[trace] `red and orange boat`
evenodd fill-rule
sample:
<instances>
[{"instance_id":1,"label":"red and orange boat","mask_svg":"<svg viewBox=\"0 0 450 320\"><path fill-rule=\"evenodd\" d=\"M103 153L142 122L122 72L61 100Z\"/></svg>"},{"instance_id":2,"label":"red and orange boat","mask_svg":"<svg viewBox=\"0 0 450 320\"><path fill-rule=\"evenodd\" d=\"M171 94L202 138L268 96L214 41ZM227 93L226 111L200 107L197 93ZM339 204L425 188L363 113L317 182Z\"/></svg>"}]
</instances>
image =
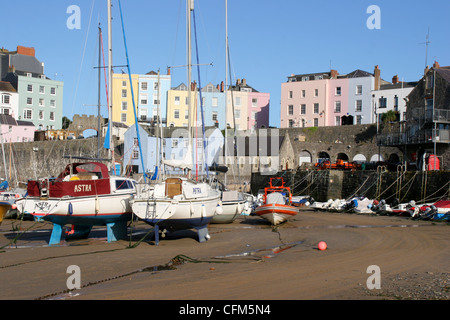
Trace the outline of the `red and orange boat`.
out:
<instances>
[{"instance_id":1,"label":"red and orange boat","mask_svg":"<svg viewBox=\"0 0 450 320\"><path fill-rule=\"evenodd\" d=\"M290 218L294 216L299 212L298 208L292 205L292 194L290 188L285 186L284 178L271 178L269 187L264 188L263 204L254 209L254 213L259 216L269 221L274 225L277 225L288 220ZM281 182L281 186L277 182Z\"/></svg>"}]
</instances>

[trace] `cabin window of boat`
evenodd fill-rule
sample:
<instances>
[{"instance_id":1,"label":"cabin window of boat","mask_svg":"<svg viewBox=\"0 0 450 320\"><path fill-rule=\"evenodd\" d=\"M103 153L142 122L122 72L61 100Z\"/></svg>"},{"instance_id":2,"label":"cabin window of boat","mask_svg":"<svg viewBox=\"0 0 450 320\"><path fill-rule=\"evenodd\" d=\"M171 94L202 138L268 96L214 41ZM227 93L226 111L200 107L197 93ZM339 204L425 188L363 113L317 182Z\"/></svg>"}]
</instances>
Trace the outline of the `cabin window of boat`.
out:
<instances>
[{"instance_id":1,"label":"cabin window of boat","mask_svg":"<svg viewBox=\"0 0 450 320\"><path fill-rule=\"evenodd\" d=\"M132 189L133 187L133 185L127 180L116 180L116 188L117 190L126 189Z\"/></svg>"}]
</instances>

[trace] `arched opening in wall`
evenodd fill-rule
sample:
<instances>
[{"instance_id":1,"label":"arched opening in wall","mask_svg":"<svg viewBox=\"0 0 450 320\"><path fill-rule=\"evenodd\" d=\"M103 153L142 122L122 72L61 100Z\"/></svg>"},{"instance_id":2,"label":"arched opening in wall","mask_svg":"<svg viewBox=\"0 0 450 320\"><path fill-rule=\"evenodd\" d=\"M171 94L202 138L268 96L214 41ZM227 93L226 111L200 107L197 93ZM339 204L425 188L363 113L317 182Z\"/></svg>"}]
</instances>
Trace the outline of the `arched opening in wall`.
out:
<instances>
[{"instance_id":1,"label":"arched opening in wall","mask_svg":"<svg viewBox=\"0 0 450 320\"><path fill-rule=\"evenodd\" d=\"M339 160L339 159L344 161L348 161L349 160L348 156L344 153L338 153L337 158L335 159Z\"/></svg>"},{"instance_id":2,"label":"arched opening in wall","mask_svg":"<svg viewBox=\"0 0 450 320\"><path fill-rule=\"evenodd\" d=\"M97 137L97 131L93 129L87 129L83 131L82 135L84 138L88 138Z\"/></svg>"},{"instance_id":3,"label":"arched opening in wall","mask_svg":"<svg viewBox=\"0 0 450 320\"><path fill-rule=\"evenodd\" d=\"M352 162L353 160L353 162L362 163L366 162L366 157L364 155L360 154L356 154L353 158Z\"/></svg>"},{"instance_id":4,"label":"arched opening in wall","mask_svg":"<svg viewBox=\"0 0 450 320\"><path fill-rule=\"evenodd\" d=\"M384 158L381 156L383 155L375 154L370 158L370 162L373 162L384 161Z\"/></svg>"},{"instance_id":5,"label":"arched opening in wall","mask_svg":"<svg viewBox=\"0 0 450 320\"><path fill-rule=\"evenodd\" d=\"M311 163L312 161L312 157L310 152L306 150L302 150L299 155L299 166L300 166L305 163Z\"/></svg>"},{"instance_id":6,"label":"arched opening in wall","mask_svg":"<svg viewBox=\"0 0 450 320\"><path fill-rule=\"evenodd\" d=\"M317 163L320 163L324 161L330 160L330 155L326 152L322 151L318 153L318 156Z\"/></svg>"},{"instance_id":7,"label":"arched opening in wall","mask_svg":"<svg viewBox=\"0 0 450 320\"><path fill-rule=\"evenodd\" d=\"M353 125L353 116L351 115L346 115L341 117L341 125Z\"/></svg>"},{"instance_id":8,"label":"arched opening in wall","mask_svg":"<svg viewBox=\"0 0 450 320\"><path fill-rule=\"evenodd\" d=\"M388 162L393 163L395 164L400 163L400 156L399 158L398 154L393 153L391 154L390 155L388 161Z\"/></svg>"}]
</instances>

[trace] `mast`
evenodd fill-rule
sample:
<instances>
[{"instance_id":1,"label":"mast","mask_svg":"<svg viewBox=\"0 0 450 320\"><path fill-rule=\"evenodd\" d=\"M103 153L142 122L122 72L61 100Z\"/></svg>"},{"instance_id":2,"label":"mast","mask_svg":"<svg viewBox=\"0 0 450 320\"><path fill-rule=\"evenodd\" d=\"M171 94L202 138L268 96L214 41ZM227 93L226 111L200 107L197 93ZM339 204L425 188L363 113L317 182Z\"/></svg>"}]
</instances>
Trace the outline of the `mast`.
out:
<instances>
[{"instance_id":1,"label":"mast","mask_svg":"<svg viewBox=\"0 0 450 320\"><path fill-rule=\"evenodd\" d=\"M188 140L188 146L189 144L188 150L191 154L189 156L191 157L191 161L193 164L192 158L193 154L192 153L192 131L191 121L193 114L192 115L191 98L191 93L192 87L191 89L192 73L192 55L191 50L192 52L191 43L191 13L194 8L194 0L187 0L187 60L187 64L188 98ZM192 167L189 170L189 178L191 174Z\"/></svg>"},{"instance_id":2,"label":"mast","mask_svg":"<svg viewBox=\"0 0 450 320\"><path fill-rule=\"evenodd\" d=\"M100 155L99 155L101 147L100 141L101 127L100 115L101 113L101 88L100 90L101 84L101 52L102 54L101 45L101 37L102 33L101 28L99 23L98 31L99 29L99 44L98 65L98 110L97 137L97 158L100 158Z\"/></svg>"},{"instance_id":3,"label":"mast","mask_svg":"<svg viewBox=\"0 0 450 320\"><path fill-rule=\"evenodd\" d=\"M225 38L226 42L225 49L226 54L225 57L225 108L225 148L225 166L227 166L228 148L227 138L228 136L227 132L228 128L228 124L227 120L228 114L228 99L227 95L228 87L228 49L228 14L227 5L228 1L226 0L225 1L225 34L226 32ZM227 181L227 174L225 171L224 176L224 183L226 187Z\"/></svg>"},{"instance_id":4,"label":"mast","mask_svg":"<svg viewBox=\"0 0 450 320\"><path fill-rule=\"evenodd\" d=\"M108 160L110 158L109 169L111 169L113 160L113 152L111 148L114 148L112 141L112 128L113 130L112 121L112 77L113 69L112 62L112 28L111 23L112 19L111 8L112 7L111 0L107 0L108 10L108 78L109 86L108 95L109 107L108 105L109 113L109 136L104 138L109 140L110 147L108 150Z\"/></svg>"}]
</instances>

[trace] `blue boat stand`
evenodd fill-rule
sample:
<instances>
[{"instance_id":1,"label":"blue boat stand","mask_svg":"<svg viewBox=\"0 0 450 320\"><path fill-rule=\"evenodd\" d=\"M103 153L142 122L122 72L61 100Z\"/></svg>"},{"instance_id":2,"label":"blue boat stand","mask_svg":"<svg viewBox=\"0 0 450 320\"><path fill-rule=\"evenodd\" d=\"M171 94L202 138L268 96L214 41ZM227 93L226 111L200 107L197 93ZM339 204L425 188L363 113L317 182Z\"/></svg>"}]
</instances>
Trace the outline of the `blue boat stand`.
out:
<instances>
[{"instance_id":1,"label":"blue boat stand","mask_svg":"<svg viewBox=\"0 0 450 320\"><path fill-rule=\"evenodd\" d=\"M127 221L119 221L117 222L107 223L107 239L108 243L117 241L118 240L126 239L127 235ZM72 231L64 237L67 240L79 239L83 239L87 238L92 228L92 225L74 225ZM63 230L63 225L53 223L53 228L49 242L49 246L58 245L61 243L61 238Z\"/></svg>"}]
</instances>

